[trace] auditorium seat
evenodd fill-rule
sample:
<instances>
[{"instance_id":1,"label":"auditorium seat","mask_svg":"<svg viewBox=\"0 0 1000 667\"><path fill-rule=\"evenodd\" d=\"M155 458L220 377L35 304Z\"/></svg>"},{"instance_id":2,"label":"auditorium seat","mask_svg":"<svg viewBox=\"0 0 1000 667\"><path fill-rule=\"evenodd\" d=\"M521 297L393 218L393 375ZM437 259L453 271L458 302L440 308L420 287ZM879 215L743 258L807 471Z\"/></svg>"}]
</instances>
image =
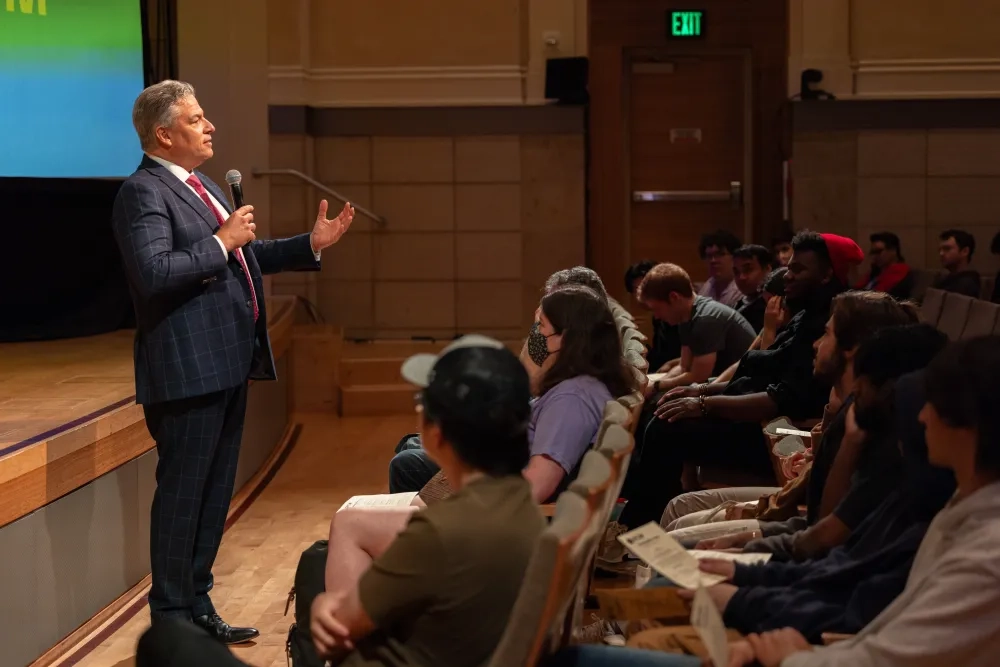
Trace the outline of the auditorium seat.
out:
<instances>
[{"instance_id":1,"label":"auditorium seat","mask_svg":"<svg viewBox=\"0 0 1000 667\"><path fill-rule=\"evenodd\" d=\"M533 553L506 628L488 664L489 667L507 667L514 665L534 667L562 646L565 640L565 615L573 606L573 598L577 590L577 576L582 569L590 551L588 541L596 546L597 536L591 534L593 514L584 499L574 493L563 493L558 499L553 519L542 535Z\"/></svg>"},{"instance_id":2,"label":"auditorium seat","mask_svg":"<svg viewBox=\"0 0 1000 667\"><path fill-rule=\"evenodd\" d=\"M918 302L923 301L933 282L938 272L920 269L912 270L915 276L913 288L909 297Z\"/></svg>"},{"instance_id":3,"label":"auditorium seat","mask_svg":"<svg viewBox=\"0 0 1000 667\"><path fill-rule=\"evenodd\" d=\"M942 309L944 304L945 292L941 290L931 288L926 290L922 303L920 313L924 322L936 326L940 318Z\"/></svg>"},{"instance_id":4,"label":"auditorium seat","mask_svg":"<svg viewBox=\"0 0 1000 667\"><path fill-rule=\"evenodd\" d=\"M939 330L947 335L950 340L954 341L960 338L968 320L970 310L975 299L957 293L945 293L944 302L937 325Z\"/></svg>"},{"instance_id":5,"label":"auditorium seat","mask_svg":"<svg viewBox=\"0 0 1000 667\"><path fill-rule=\"evenodd\" d=\"M967 321L960 337L965 339L989 335L993 332L997 324L1000 313L1000 306L984 300L974 300L970 307Z\"/></svg>"}]
</instances>

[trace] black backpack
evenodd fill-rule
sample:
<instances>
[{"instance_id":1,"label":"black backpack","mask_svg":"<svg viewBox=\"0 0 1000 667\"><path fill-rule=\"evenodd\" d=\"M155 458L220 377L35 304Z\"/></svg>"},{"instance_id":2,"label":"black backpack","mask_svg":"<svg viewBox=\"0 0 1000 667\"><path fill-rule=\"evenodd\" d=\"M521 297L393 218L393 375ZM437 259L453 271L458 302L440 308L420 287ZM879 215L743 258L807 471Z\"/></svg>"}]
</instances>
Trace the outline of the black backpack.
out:
<instances>
[{"instance_id":1,"label":"black backpack","mask_svg":"<svg viewBox=\"0 0 1000 667\"><path fill-rule=\"evenodd\" d=\"M286 616L293 601L295 605L294 615L295 621L290 627L286 643L286 654L291 667L324 667L325 661L319 658L316 653L310 631L310 612L311 606L316 597L325 591L325 572L328 550L328 540L321 540L316 542L302 553L296 570L293 587L289 593L285 610Z\"/></svg>"}]
</instances>

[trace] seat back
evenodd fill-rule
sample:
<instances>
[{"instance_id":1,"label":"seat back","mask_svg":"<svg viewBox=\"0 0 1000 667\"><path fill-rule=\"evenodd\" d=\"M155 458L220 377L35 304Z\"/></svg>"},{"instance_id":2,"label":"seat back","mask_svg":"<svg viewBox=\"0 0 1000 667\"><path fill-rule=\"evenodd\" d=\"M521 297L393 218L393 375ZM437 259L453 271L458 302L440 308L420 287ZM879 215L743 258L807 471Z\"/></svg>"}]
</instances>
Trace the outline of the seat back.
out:
<instances>
[{"instance_id":1,"label":"seat back","mask_svg":"<svg viewBox=\"0 0 1000 667\"><path fill-rule=\"evenodd\" d=\"M621 491L629 465L631 456L634 449L634 439L631 433L621 426L613 423L605 431L597 446L597 450L608 459L615 477L605 510L609 519Z\"/></svg>"},{"instance_id":2,"label":"seat back","mask_svg":"<svg viewBox=\"0 0 1000 667\"><path fill-rule=\"evenodd\" d=\"M562 493L557 501L554 517L540 538L531 558L505 630L488 664L489 667L536 666L542 659L558 649L563 637L565 612L574 602L577 577L586 557L592 514L585 499L574 493Z\"/></svg>"},{"instance_id":3,"label":"seat back","mask_svg":"<svg viewBox=\"0 0 1000 667\"><path fill-rule=\"evenodd\" d=\"M617 425L627 429L631 418L631 413L627 407L617 400L611 400L606 403L603 411L602 420L595 437L593 445L594 449L599 449L606 430L612 425Z\"/></svg>"},{"instance_id":4,"label":"seat back","mask_svg":"<svg viewBox=\"0 0 1000 667\"><path fill-rule=\"evenodd\" d=\"M961 335L962 340L992 334L997 324L1000 313L1000 306L987 301L979 300L974 300L971 305L966 323Z\"/></svg>"},{"instance_id":5,"label":"seat back","mask_svg":"<svg viewBox=\"0 0 1000 667\"><path fill-rule=\"evenodd\" d=\"M624 341L627 346L631 341L635 341L640 344L644 350L648 341L648 337L636 328L630 328L625 331Z\"/></svg>"},{"instance_id":6,"label":"seat back","mask_svg":"<svg viewBox=\"0 0 1000 667\"><path fill-rule=\"evenodd\" d=\"M568 490L573 492L585 499L591 511L597 513L601 510L614 481L613 471L609 459L597 450L590 450L583 457L578 475L569 485Z\"/></svg>"},{"instance_id":7,"label":"seat back","mask_svg":"<svg viewBox=\"0 0 1000 667\"><path fill-rule=\"evenodd\" d=\"M618 401L630 411L629 431L634 434L638 426L644 403L644 396L641 390L619 398ZM642 382L642 388L645 389L645 381ZM642 372L636 369L637 374ZM642 373L644 380L646 376Z\"/></svg>"},{"instance_id":8,"label":"seat back","mask_svg":"<svg viewBox=\"0 0 1000 667\"><path fill-rule=\"evenodd\" d=\"M944 303L945 292L941 290L933 288L928 288L925 293L922 301L920 312L922 320L926 323L937 326Z\"/></svg>"},{"instance_id":9,"label":"seat back","mask_svg":"<svg viewBox=\"0 0 1000 667\"><path fill-rule=\"evenodd\" d=\"M625 351L625 357L629 365L645 374L648 370L649 366L648 361L644 358L639 350L634 347L631 347ZM641 350L641 344L636 343L633 345L638 345Z\"/></svg>"},{"instance_id":10,"label":"seat back","mask_svg":"<svg viewBox=\"0 0 1000 667\"><path fill-rule=\"evenodd\" d=\"M960 338L965 327L974 298L954 293L946 293L937 326L939 330L947 335L950 340L954 341Z\"/></svg>"}]
</instances>

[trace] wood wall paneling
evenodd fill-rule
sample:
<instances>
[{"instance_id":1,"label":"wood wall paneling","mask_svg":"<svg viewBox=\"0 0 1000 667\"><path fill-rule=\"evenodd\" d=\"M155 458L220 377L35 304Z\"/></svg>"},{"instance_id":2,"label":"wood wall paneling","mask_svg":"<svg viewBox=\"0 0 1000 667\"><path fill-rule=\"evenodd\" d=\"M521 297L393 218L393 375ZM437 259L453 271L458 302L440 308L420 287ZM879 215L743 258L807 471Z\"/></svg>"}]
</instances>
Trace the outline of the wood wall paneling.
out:
<instances>
[{"instance_id":1,"label":"wood wall paneling","mask_svg":"<svg viewBox=\"0 0 1000 667\"><path fill-rule=\"evenodd\" d=\"M589 264L604 277L615 297L624 298L624 287L617 284L629 261L627 235L629 207L625 94L627 90L625 52L631 48L673 48L677 45L666 38L666 11L677 4L660 0L591 0L589 7L590 95L590 131L588 229ZM782 119L786 101L788 41L788 12L786 0L708 0L698 4L706 13L705 39L682 47L686 49L750 49L753 84L753 193L753 226L756 239L766 241L782 222L781 172L785 141Z\"/></svg>"}]
</instances>

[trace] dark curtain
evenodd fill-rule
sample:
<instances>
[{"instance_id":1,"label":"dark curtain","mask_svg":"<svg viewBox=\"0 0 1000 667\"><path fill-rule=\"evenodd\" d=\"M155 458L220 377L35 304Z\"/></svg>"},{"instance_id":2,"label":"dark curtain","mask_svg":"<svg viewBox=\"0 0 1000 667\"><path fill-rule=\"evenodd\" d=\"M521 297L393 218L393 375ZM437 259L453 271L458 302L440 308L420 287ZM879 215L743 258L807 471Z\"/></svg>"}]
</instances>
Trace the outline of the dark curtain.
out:
<instances>
[{"instance_id":1,"label":"dark curtain","mask_svg":"<svg viewBox=\"0 0 1000 667\"><path fill-rule=\"evenodd\" d=\"M134 326L132 307L118 250L111 231L111 212L121 180L0 178L0 228L3 232L4 256L0 264L0 342L55 339L92 335ZM175 0L136 0L142 3L145 84L177 76Z\"/></svg>"}]
</instances>

